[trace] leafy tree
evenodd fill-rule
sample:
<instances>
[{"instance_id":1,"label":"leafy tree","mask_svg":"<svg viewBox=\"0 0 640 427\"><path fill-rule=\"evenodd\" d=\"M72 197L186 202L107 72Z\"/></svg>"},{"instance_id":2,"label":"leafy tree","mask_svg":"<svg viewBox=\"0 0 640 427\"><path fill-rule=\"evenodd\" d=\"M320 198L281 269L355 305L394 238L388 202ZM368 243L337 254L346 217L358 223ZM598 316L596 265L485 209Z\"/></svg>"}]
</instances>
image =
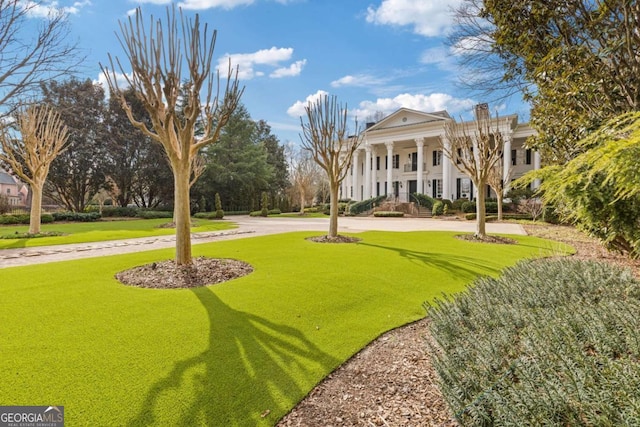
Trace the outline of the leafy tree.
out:
<instances>
[{"instance_id":1,"label":"leafy tree","mask_svg":"<svg viewBox=\"0 0 640 427\"><path fill-rule=\"evenodd\" d=\"M130 74L117 59L110 58L110 69L101 66L113 94L118 97L131 122L146 135L163 146L174 176L174 221L176 225L176 265L192 265L190 229L190 192L194 163L203 148L218 141L221 132L237 106L243 90L238 86L237 71L232 72L230 65L226 85L221 94L214 90L214 84L219 83L212 63L217 32L209 34L207 25L201 28L198 13L193 21L184 17L181 9L178 16L175 7L168 7L165 24L151 17L149 30L145 28L141 8L136 9L135 15L120 25L120 41L131 69ZM152 126L148 126L140 117L136 117L132 108L118 87L115 63L146 110ZM196 125L199 121L203 125L196 139ZM185 83L182 76L184 71L188 72Z\"/></svg>"},{"instance_id":2,"label":"leafy tree","mask_svg":"<svg viewBox=\"0 0 640 427\"><path fill-rule=\"evenodd\" d=\"M212 199L217 191L225 201L228 210L253 210L260 205L260 196L263 191L271 191L275 172L274 168L269 162L269 152L261 137L257 123L252 120L245 106L240 104L230 117L227 124L220 134L219 142L203 150L203 156L206 167L201 178L192 191L193 196L203 195L208 199Z\"/></svg>"},{"instance_id":3,"label":"leafy tree","mask_svg":"<svg viewBox=\"0 0 640 427\"><path fill-rule=\"evenodd\" d=\"M551 0L527 0L509 3L497 0L464 0L457 12L459 30L454 38L455 47L468 55L461 55L473 66L488 64L489 69L470 69L477 76L498 75L503 83L524 91L525 98L532 103L531 122L539 134L530 140L531 147L540 150L547 163L563 164L579 154L582 148L578 142L597 129L608 119L628 111L636 111L640 105L640 80L636 78L640 65L637 48L640 44L640 4L624 0Z\"/></svg>"},{"instance_id":4,"label":"leafy tree","mask_svg":"<svg viewBox=\"0 0 640 427\"><path fill-rule=\"evenodd\" d=\"M47 196L73 211L83 211L91 199L102 187L106 186L106 166L107 150L106 145L104 92L101 86L93 83L89 79L82 81L74 79L63 82L52 81L42 85L43 102L52 107L60 114L60 119L68 126L69 133L67 149L52 162L49 177L44 191Z\"/></svg>"},{"instance_id":5,"label":"leafy tree","mask_svg":"<svg viewBox=\"0 0 640 427\"><path fill-rule=\"evenodd\" d=\"M0 106L10 107L3 111L3 115L9 114L29 95L37 92L41 81L53 80L73 74L83 60L76 44L67 42L69 35L68 14L62 9L55 9L48 1L38 0L23 1L11 0L0 0L0 51L2 55L0 62ZM37 8L49 8L50 12L46 18L40 20L39 25L34 25L32 14Z\"/></svg>"},{"instance_id":6,"label":"leafy tree","mask_svg":"<svg viewBox=\"0 0 640 427\"><path fill-rule=\"evenodd\" d=\"M263 119L256 122L257 141L263 145L267 153L267 162L270 166L272 171L272 175L268 182L268 190L270 194L271 200L275 200L284 195L289 185L289 179L288 175L289 171L285 151L285 147L281 145L277 137L271 133L271 128Z\"/></svg>"},{"instance_id":7,"label":"leafy tree","mask_svg":"<svg viewBox=\"0 0 640 427\"><path fill-rule=\"evenodd\" d=\"M147 159L148 149L151 142L149 137L133 126L129 120L125 111L121 105L118 97L112 96L109 100L105 121L108 131L108 135L105 141L107 149L108 175L113 184L112 195L119 206L128 206L133 201L133 189L136 182L140 177L143 165ZM136 117L143 117L147 114L142 104L131 90L126 90L123 95L131 107ZM147 116L147 123L150 124Z\"/></svg>"},{"instance_id":8,"label":"leafy tree","mask_svg":"<svg viewBox=\"0 0 640 427\"><path fill-rule=\"evenodd\" d=\"M17 113L17 127L23 139L18 139L11 135L6 128L0 133L0 145L3 149L0 153L0 160L10 165L12 171L29 184L32 192L29 233L34 234L40 233L43 189L52 162L65 148L68 136L68 129L60 119L60 115L48 108L32 106Z\"/></svg>"},{"instance_id":9,"label":"leafy tree","mask_svg":"<svg viewBox=\"0 0 640 427\"><path fill-rule=\"evenodd\" d=\"M352 163L353 154L362 141L362 135L358 133L357 122L355 136L350 137L347 133L347 108L339 104L336 97L323 96L314 102L310 102L305 108L306 116L306 121L301 117L302 132L301 137L303 148L309 151L314 160L325 172L329 181L330 193L330 224L328 238L335 238L338 234L338 194L340 185L348 173Z\"/></svg>"},{"instance_id":10,"label":"leafy tree","mask_svg":"<svg viewBox=\"0 0 640 427\"><path fill-rule=\"evenodd\" d=\"M518 181L518 185L524 185L538 178L542 179L540 194L544 202L555 207L565 219L576 223L578 227L602 240L609 248L628 253L635 257L640 256L640 179L636 161L640 156L640 111L621 115L609 121L598 130L579 143L584 152L562 166L549 166L537 171L532 171Z\"/></svg>"},{"instance_id":11,"label":"leafy tree","mask_svg":"<svg viewBox=\"0 0 640 427\"><path fill-rule=\"evenodd\" d=\"M486 189L491 173L502 160L502 153L504 145L504 139L498 127L493 125L487 109L486 111L476 109L476 119L472 126L466 123L458 123L452 120L447 123L445 130L445 137L439 141L440 148L451 160L453 165L461 172L469 176L477 190L476 211L476 236L480 238L486 237L486 216L485 207Z\"/></svg>"}]
</instances>

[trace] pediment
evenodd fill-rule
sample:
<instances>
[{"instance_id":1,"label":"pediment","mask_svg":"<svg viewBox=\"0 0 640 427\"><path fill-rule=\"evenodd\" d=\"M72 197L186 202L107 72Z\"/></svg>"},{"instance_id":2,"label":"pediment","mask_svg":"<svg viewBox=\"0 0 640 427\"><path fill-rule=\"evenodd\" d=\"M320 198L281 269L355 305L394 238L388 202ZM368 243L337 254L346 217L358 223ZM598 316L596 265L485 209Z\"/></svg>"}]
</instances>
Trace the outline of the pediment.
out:
<instances>
[{"instance_id":1,"label":"pediment","mask_svg":"<svg viewBox=\"0 0 640 427\"><path fill-rule=\"evenodd\" d=\"M450 119L449 115L446 111L442 111L430 113L423 112L406 108L402 108L386 117L367 129L369 131L373 131L399 127L402 126L407 126L432 122L441 122Z\"/></svg>"}]
</instances>

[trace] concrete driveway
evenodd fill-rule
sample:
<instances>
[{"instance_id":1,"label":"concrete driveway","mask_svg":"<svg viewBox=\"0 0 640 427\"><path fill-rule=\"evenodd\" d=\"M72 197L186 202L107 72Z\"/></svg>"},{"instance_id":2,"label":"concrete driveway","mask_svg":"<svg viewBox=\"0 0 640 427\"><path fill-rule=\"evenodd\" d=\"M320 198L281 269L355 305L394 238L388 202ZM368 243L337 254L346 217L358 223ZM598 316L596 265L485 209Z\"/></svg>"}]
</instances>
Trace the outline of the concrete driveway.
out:
<instances>
[{"instance_id":1,"label":"concrete driveway","mask_svg":"<svg viewBox=\"0 0 640 427\"><path fill-rule=\"evenodd\" d=\"M0 250L0 268L38 264L43 263L137 252L171 247L175 245L175 236L158 236L156 237L77 244ZM237 224L239 228L217 232L196 233L192 234L192 245L217 241L296 231L309 231L328 232L329 218L292 218L235 216L226 219ZM413 231L446 231L475 232L475 221L404 218L341 217L338 223L340 232L356 233L370 230L408 232ZM524 228L518 224L510 223L487 223L487 233L526 235Z\"/></svg>"}]
</instances>

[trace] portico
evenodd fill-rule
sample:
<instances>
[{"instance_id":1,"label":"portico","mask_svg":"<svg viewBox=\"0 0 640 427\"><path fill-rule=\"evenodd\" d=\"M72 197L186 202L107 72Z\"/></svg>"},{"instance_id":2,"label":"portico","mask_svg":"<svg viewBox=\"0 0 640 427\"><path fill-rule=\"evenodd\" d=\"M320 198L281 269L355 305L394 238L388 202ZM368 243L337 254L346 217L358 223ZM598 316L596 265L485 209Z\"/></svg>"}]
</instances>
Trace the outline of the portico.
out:
<instances>
[{"instance_id":1,"label":"portico","mask_svg":"<svg viewBox=\"0 0 640 427\"><path fill-rule=\"evenodd\" d=\"M402 108L366 129L361 147L354 154L351 172L343 182L342 195L355 200L363 200L382 195L396 198L399 202L409 202L412 193L426 194L432 197L453 200L460 198L474 198L474 190L470 178L458 171L446 154L440 149L440 141L447 145L445 126L452 119L446 111L428 113ZM531 169L540 167L538 153L524 148L524 142L534 131L526 124L519 124L516 115L502 117L496 124L505 141L503 155L505 181L509 182Z\"/></svg>"}]
</instances>

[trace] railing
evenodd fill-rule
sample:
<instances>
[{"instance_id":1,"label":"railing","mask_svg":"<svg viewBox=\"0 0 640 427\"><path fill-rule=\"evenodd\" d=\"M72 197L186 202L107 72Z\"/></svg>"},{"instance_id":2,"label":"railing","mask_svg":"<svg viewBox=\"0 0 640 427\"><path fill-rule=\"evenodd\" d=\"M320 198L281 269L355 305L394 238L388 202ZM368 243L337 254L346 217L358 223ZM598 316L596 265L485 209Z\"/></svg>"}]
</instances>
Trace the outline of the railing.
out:
<instances>
[{"instance_id":1,"label":"railing","mask_svg":"<svg viewBox=\"0 0 640 427\"><path fill-rule=\"evenodd\" d=\"M407 163L406 163L402 166L404 166L404 172L417 172L417 164ZM426 163L423 163L423 171L427 170L426 169Z\"/></svg>"}]
</instances>

